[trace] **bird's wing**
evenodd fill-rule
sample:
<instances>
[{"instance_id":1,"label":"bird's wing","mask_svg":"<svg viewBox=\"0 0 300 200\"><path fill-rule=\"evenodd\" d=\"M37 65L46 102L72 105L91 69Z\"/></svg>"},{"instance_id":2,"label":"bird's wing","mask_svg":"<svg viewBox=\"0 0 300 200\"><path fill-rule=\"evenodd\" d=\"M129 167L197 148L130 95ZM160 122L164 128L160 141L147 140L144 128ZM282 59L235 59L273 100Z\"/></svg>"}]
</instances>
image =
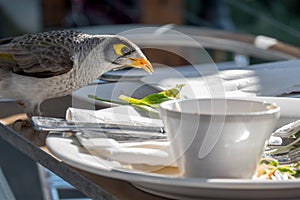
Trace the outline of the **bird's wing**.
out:
<instances>
[{"instance_id":1,"label":"bird's wing","mask_svg":"<svg viewBox=\"0 0 300 200\"><path fill-rule=\"evenodd\" d=\"M14 73L26 76L29 76L41 78L45 78L63 74L71 70L73 67L72 53L70 47L65 46L60 43L55 37L46 37L41 34L39 35L28 35L15 38L9 38L0 40L0 67L5 69L10 70Z\"/></svg>"}]
</instances>

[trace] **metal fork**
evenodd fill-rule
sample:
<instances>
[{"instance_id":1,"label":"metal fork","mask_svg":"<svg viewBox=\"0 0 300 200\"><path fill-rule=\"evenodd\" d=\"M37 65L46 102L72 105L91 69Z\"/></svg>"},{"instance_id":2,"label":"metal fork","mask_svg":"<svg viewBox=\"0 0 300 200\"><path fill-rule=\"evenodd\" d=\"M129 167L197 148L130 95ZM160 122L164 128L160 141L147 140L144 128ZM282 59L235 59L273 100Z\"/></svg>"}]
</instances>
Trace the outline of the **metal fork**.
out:
<instances>
[{"instance_id":1,"label":"metal fork","mask_svg":"<svg viewBox=\"0 0 300 200\"><path fill-rule=\"evenodd\" d=\"M279 163L280 164L289 164L294 163L300 161L300 137L292 138L291 137L300 131L300 120L296 121L288 124L280 128L275 131L267 142L267 146L264 154L263 157L272 158L276 159Z\"/></svg>"},{"instance_id":2,"label":"metal fork","mask_svg":"<svg viewBox=\"0 0 300 200\"><path fill-rule=\"evenodd\" d=\"M279 154L273 154L265 153L263 156L263 157L276 159L277 160L279 164L291 164L300 161L300 147L297 148L289 151L290 152Z\"/></svg>"}]
</instances>

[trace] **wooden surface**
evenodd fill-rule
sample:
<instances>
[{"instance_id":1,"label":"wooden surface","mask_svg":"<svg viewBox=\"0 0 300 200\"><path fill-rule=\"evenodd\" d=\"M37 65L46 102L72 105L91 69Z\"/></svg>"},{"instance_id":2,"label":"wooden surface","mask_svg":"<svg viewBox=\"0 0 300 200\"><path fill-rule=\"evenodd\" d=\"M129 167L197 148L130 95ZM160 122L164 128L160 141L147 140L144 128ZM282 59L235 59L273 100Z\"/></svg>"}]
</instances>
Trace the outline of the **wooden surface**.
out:
<instances>
[{"instance_id":1,"label":"wooden surface","mask_svg":"<svg viewBox=\"0 0 300 200\"><path fill-rule=\"evenodd\" d=\"M132 200L136 199L155 200L160 200L164 198L149 194L137 189L128 182L93 174L68 165L51 155L45 145L45 140L48 132L38 132L29 127L25 127L21 126L21 121L14 123L16 121L26 119L26 115L23 114L21 109L13 102L0 102L0 108L1 112L0 117L0 137L33 160L39 163L61 177L87 196L95 200L112 199Z\"/></svg>"},{"instance_id":2,"label":"wooden surface","mask_svg":"<svg viewBox=\"0 0 300 200\"><path fill-rule=\"evenodd\" d=\"M141 0L140 3L141 14L140 21L143 24L167 24L171 23L174 24L183 24L184 22L183 11L184 13L184 1L182 0Z\"/></svg>"}]
</instances>

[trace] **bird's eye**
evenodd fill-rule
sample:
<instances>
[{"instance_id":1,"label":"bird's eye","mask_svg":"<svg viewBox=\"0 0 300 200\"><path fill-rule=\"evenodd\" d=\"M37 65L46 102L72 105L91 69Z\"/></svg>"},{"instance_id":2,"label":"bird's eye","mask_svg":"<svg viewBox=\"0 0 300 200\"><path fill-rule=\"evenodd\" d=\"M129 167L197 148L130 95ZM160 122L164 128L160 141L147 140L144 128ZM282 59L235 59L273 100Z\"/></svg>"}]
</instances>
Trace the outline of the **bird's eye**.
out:
<instances>
[{"instance_id":1,"label":"bird's eye","mask_svg":"<svg viewBox=\"0 0 300 200\"><path fill-rule=\"evenodd\" d=\"M119 56L125 56L129 55L131 51L129 47L123 44L114 44L113 46L115 53Z\"/></svg>"}]
</instances>

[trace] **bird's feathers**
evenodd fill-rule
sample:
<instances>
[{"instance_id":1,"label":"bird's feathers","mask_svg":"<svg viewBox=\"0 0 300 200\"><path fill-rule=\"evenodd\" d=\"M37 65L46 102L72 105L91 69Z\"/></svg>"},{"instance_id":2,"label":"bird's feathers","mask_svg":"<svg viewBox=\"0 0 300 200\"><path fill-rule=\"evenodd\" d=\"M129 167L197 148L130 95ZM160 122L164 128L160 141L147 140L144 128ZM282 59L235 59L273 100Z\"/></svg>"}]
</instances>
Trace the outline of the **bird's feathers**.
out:
<instances>
[{"instance_id":1,"label":"bird's feathers","mask_svg":"<svg viewBox=\"0 0 300 200\"><path fill-rule=\"evenodd\" d=\"M72 69L73 63L72 56L69 51L63 48L55 46L50 47L37 49L33 52L32 51L27 53L14 55L13 58L18 64L13 68L13 72L17 74L36 77L41 78L45 78L49 77L63 74L67 72Z\"/></svg>"},{"instance_id":2,"label":"bird's feathers","mask_svg":"<svg viewBox=\"0 0 300 200\"><path fill-rule=\"evenodd\" d=\"M5 39L0 41L0 66L8 70L12 70L13 73L29 76L37 77L41 78L54 76L62 74L67 72L71 70L73 66L72 54L74 43L73 45L74 40L69 40L70 36L77 37L82 33L71 31L58 31L52 32L41 33L34 35L26 35L14 38Z\"/></svg>"}]
</instances>

